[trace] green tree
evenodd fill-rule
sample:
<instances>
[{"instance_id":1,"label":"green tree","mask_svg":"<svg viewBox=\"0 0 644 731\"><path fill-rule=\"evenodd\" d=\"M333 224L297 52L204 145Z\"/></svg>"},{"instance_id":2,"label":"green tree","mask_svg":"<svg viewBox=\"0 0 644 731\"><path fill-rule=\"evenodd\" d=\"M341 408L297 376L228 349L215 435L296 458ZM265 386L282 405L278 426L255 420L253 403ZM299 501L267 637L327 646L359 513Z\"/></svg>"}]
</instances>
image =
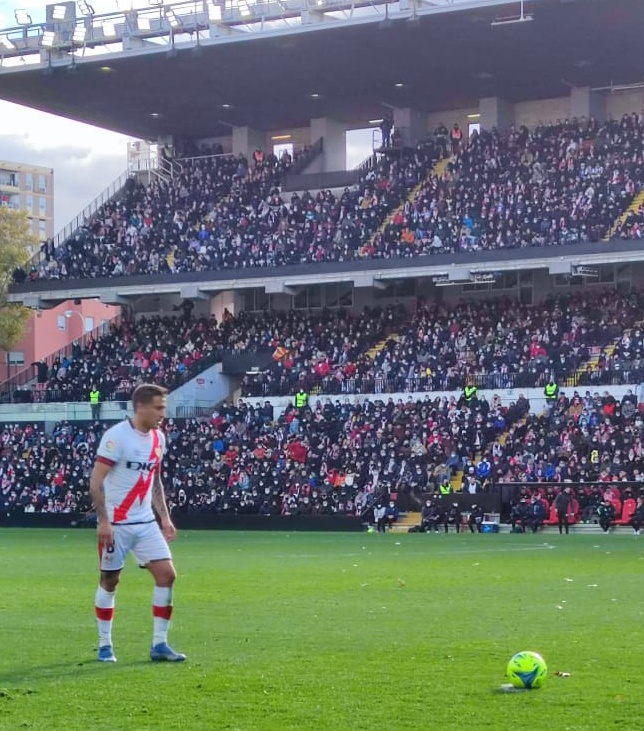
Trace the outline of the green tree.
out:
<instances>
[{"instance_id":1,"label":"green tree","mask_svg":"<svg viewBox=\"0 0 644 731\"><path fill-rule=\"evenodd\" d=\"M8 302L8 291L15 268L24 266L30 258L30 252L38 250L38 239L31 232L26 212L12 210L6 207L0 207L0 350L9 351L22 339L26 325L32 313L30 309L21 305Z\"/></svg>"}]
</instances>

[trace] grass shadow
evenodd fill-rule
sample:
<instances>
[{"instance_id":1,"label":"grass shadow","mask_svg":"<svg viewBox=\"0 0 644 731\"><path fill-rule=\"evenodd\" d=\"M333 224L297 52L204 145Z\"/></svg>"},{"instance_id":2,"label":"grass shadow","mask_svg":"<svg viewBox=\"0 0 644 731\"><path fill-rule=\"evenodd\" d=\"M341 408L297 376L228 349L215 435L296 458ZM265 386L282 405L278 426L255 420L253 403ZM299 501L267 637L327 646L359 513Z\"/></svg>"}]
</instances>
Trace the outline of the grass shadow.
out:
<instances>
[{"instance_id":1,"label":"grass shadow","mask_svg":"<svg viewBox=\"0 0 644 731\"><path fill-rule=\"evenodd\" d=\"M129 662L119 662L115 664L100 663L92 657L78 662L64 662L45 665L24 667L5 672L0 672L0 688L21 688L33 684L49 681L59 681L63 679L82 676L88 678L110 672L115 672L148 666L152 663L148 660L140 660Z\"/></svg>"}]
</instances>

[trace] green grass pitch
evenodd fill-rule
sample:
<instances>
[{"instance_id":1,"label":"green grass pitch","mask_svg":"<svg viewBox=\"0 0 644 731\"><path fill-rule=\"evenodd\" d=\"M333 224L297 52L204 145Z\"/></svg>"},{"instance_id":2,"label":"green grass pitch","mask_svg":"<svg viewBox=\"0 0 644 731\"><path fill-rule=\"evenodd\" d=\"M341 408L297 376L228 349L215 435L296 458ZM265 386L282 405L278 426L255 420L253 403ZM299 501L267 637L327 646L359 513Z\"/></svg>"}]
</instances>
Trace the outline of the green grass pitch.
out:
<instances>
[{"instance_id":1,"label":"green grass pitch","mask_svg":"<svg viewBox=\"0 0 644 731\"><path fill-rule=\"evenodd\" d=\"M189 655L185 665L154 665L149 662L151 577L129 562L119 588L114 633L117 665L97 664L93 603L96 575L95 535L91 530L0 530L0 728L77 731L214 730L246 731L468 729L569 731L644 728L642 705L644 630L644 540L628 535L403 535L182 532L173 547L178 570L171 644ZM542 690L511 694L499 692L508 658L523 648L543 653L551 674ZM553 676L557 670L572 673L568 679Z\"/></svg>"}]
</instances>

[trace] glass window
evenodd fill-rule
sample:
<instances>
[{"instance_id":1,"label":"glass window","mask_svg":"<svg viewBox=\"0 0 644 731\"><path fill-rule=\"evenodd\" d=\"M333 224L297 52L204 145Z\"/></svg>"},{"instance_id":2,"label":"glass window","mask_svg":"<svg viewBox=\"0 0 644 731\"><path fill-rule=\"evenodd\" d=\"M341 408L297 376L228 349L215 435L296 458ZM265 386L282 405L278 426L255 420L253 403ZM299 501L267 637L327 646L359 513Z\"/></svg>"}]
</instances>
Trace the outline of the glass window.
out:
<instances>
[{"instance_id":1,"label":"glass window","mask_svg":"<svg viewBox=\"0 0 644 731\"><path fill-rule=\"evenodd\" d=\"M47 191L46 180L46 176L44 175L39 175L38 178L38 191L42 193L48 192Z\"/></svg>"},{"instance_id":2,"label":"glass window","mask_svg":"<svg viewBox=\"0 0 644 731\"><path fill-rule=\"evenodd\" d=\"M46 222L43 220L39 220L38 223L39 231L41 232L45 232L46 230Z\"/></svg>"},{"instance_id":3,"label":"glass window","mask_svg":"<svg viewBox=\"0 0 644 731\"><path fill-rule=\"evenodd\" d=\"M244 291L243 295L244 299L244 310L252 312L269 310L271 306L270 295L266 294L264 288L255 288Z\"/></svg>"},{"instance_id":4,"label":"glass window","mask_svg":"<svg viewBox=\"0 0 644 731\"><path fill-rule=\"evenodd\" d=\"M94 329L94 318L90 316L86 316L85 319L85 332L89 333L93 331Z\"/></svg>"},{"instance_id":5,"label":"glass window","mask_svg":"<svg viewBox=\"0 0 644 731\"><path fill-rule=\"evenodd\" d=\"M66 331L66 324L67 320L65 316L63 315L58 315L57 318L57 327L59 331L64 332Z\"/></svg>"},{"instance_id":6,"label":"glass window","mask_svg":"<svg viewBox=\"0 0 644 731\"><path fill-rule=\"evenodd\" d=\"M28 213L33 213L34 201L33 196L29 195L25 197L25 208Z\"/></svg>"},{"instance_id":7,"label":"glass window","mask_svg":"<svg viewBox=\"0 0 644 731\"><path fill-rule=\"evenodd\" d=\"M46 216L47 208L47 202L45 198L41 197L39 199L38 197L39 213L40 217L44 217Z\"/></svg>"},{"instance_id":8,"label":"glass window","mask_svg":"<svg viewBox=\"0 0 644 731\"><path fill-rule=\"evenodd\" d=\"M24 352L18 351L10 351L8 355L9 357L9 365L23 365L25 361L24 356Z\"/></svg>"},{"instance_id":9,"label":"glass window","mask_svg":"<svg viewBox=\"0 0 644 731\"><path fill-rule=\"evenodd\" d=\"M0 185L16 187L17 185L16 173L6 171L2 171L0 174Z\"/></svg>"},{"instance_id":10,"label":"glass window","mask_svg":"<svg viewBox=\"0 0 644 731\"><path fill-rule=\"evenodd\" d=\"M30 173L26 173L25 176L25 189L29 191L33 191L33 175Z\"/></svg>"}]
</instances>

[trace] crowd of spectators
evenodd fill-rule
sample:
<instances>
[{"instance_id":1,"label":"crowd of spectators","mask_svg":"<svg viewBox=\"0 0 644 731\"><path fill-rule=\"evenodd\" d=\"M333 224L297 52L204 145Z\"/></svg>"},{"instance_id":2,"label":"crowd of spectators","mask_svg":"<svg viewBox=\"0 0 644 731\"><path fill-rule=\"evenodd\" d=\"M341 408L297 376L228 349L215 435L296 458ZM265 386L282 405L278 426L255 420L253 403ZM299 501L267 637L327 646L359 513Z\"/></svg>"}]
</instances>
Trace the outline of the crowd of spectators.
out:
<instances>
[{"instance_id":1,"label":"crowd of spectators","mask_svg":"<svg viewBox=\"0 0 644 731\"><path fill-rule=\"evenodd\" d=\"M481 400L474 409L458 405L455 399L432 399L428 396L419 401L369 400L361 404L348 399L320 402L298 409L291 407L277 417L269 403L224 405L208 419L168 420L165 424L168 448L162 475L173 510L181 512L228 512L273 515L361 514L374 495L433 491L474 458L475 452L494 442L506 427L507 420L521 417L520 405L504 415L499 404ZM89 425L59 424L48 437L38 425L7 425L0 434L2 449L0 476L4 509L73 512L87 507L87 485L96 446L105 425L97 422ZM481 484L474 481L467 490L481 490Z\"/></svg>"},{"instance_id":2,"label":"crowd of spectators","mask_svg":"<svg viewBox=\"0 0 644 731\"><path fill-rule=\"evenodd\" d=\"M644 316L640 294L623 295L600 289L550 297L538 305L525 305L510 299L475 300L453 304L420 301L411 319L402 307L365 313L359 318L344 317L298 316L293 313L274 315L283 325L264 338L264 345L275 350L275 364L263 373L245 379L242 387L244 396L267 396L293 394L301 388L308 393L387 393L462 389L469 380L481 388L498 388L543 386L552 374L558 381L574 375L578 384L590 386L636 380L644 367L644 336L637 324ZM601 352L624 332L623 338L613 354ZM387 341L374 357L368 351L378 339ZM599 350L599 356L592 366L583 366ZM289 319L289 327L284 330L284 319ZM309 339L300 336L305 331Z\"/></svg>"},{"instance_id":3,"label":"crowd of spectators","mask_svg":"<svg viewBox=\"0 0 644 731\"><path fill-rule=\"evenodd\" d=\"M644 203L635 211L629 212L622 223L618 227L614 236L624 239L640 239L644 237Z\"/></svg>"},{"instance_id":4,"label":"crowd of spectators","mask_svg":"<svg viewBox=\"0 0 644 731\"><path fill-rule=\"evenodd\" d=\"M509 248L541 247L600 240L608 234L617 219L644 185L644 118L637 114L628 114L620 120L610 120L600 125L595 119L570 120L539 126L531 131L525 126L501 132L495 130L474 134L461 153L453 157L448 167L449 174L442 179L430 177L412 202L408 203L372 245L374 256L413 256L424 254Z\"/></svg>"},{"instance_id":5,"label":"crowd of spectators","mask_svg":"<svg viewBox=\"0 0 644 731\"><path fill-rule=\"evenodd\" d=\"M243 397L291 396L302 390L308 394L335 394L457 391L469 382L480 388L542 387L552 375L562 385L571 377L576 385L593 387L638 381L644 373L644 309L639 292L623 295L599 288L549 297L538 305L525 305L507 298L464 301L452 304L419 300L412 315L401 306L367 307L357 315L344 310L240 312L236 317L225 311L221 323L213 317L192 317L192 302L183 301L183 314L143 317L113 324L105 335L74 344L69 355L55 358L51 364L35 363L39 386L13 391L13 401L87 401L93 387L99 391L101 401L126 400L139 381L159 382L172 390L226 354L258 353L271 357L269 366L245 375L241 383Z\"/></svg>"},{"instance_id":6,"label":"crowd of spectators","mask_svg":"<svg viewBox=\"0 0 644 731\"><path fill-rule=\"evenodd\" d=\"M337 195L328 190L313 194L294 194L287 199L280 191L281 177L290 167L290 157L280 159L256 149L252 161L232 156L187 160L182 163L183 171L167 183L157 180L146 186L130 181L123 194L107 204L70 239L56 248L51 244L44 247L45 261L27 271L17 270L13 277L17 282L40 279L103 277L142 274L267 267L306 262L343 261L356 258L361 247L381 225L389 213L398 207L417 183L426 178L439 153L433 137L405 155L383 158L377 167L364 173L358 185Z\"/></svg>"},{"instance_id":7,"label":"crowd of spectators","mask_svg":"<svg viewBox=\"0 0 644 731\"><path fill-rule=\"evenodd\" d=\"M18 269L14 279L111 277L125 275L234 269L374 258L412 257L434 253L553 245L597 241L604 237L644 185L643 119L635 113L600 124L593 118L560 121L530 129L523 127L474 133L467 144L452 145L449 152L437 133L414 148L382 155L376 168L364 172L358 184L336 196L330 190L284 196L279 189L282 177L292 164L288 153L280 159L256 149L251 159L229 156L183 160L180 173L167 183L156 179L146 187L131 180L122 195L104 206L74 236L57 247L45 246L45 260L27 272ZM636 238L641 235L641 213L631 215L617 235ZM434 163L444 154L451 154L446 175L439 178L432 172ZM407 200L411 191L423 180L424 184L413 200ZM379 227L393 211L393 218L381 232Z\"/></svg>"},{"instance_id":8,"label":"crowd of spectators","mask_svg":"<svg viewBox=\"0 0 644 731\"><path fill-rule=\"evenodd\" d=\"M34 363L39 385L34 388L19 388L13 394L14 400L20 402L39 400L49 402L86 402L93 387L99 391L100 401L119 400L127 401L135 386L141 382L153 382L162 384L171 389L178 387L215 358L220 359L221 348L228 331L224 322L220 327L213 318L192 318L188 310L185 316L154 316L122 321L112 324L106 334L83 342L75 341L69 355L56 357L50 365L43 361Z\"/></svg>"},{"instance_id":9,"label":"crowd of spectators","mask_svg":"<svg viewBox=\"0 0 644 731\"><path fill-rule=\"evenodd\" d=\"M559 491L571 483L576 484L574 509L589 520L609 488L620 501L644 492L644 420L635 395L628 391L619 402L609 392L583 391L561 394L545 413L532 413L527 399L521 395L505 409L497 396L489 404L483 397L467 405L453 397L398 400L377 397L361 402L345 399L315 401L299 409L292 406L278 416L268 402L224 404L207 419L167 420L164 426L168 447L162 475L172 510L181 513L224 513L272 515L360 515L378 499L386 503L404 493L421 502L428 495L449 495L454 487L472 495L509 483L523 483L517 502L536 493L551 505ZM87 488L96 448L106 423L72 424L59 422L50 435L39 424L5 425L0 431L0 509L23 512L80 512L89 510Z\"/></svg>"}]
</instances>

